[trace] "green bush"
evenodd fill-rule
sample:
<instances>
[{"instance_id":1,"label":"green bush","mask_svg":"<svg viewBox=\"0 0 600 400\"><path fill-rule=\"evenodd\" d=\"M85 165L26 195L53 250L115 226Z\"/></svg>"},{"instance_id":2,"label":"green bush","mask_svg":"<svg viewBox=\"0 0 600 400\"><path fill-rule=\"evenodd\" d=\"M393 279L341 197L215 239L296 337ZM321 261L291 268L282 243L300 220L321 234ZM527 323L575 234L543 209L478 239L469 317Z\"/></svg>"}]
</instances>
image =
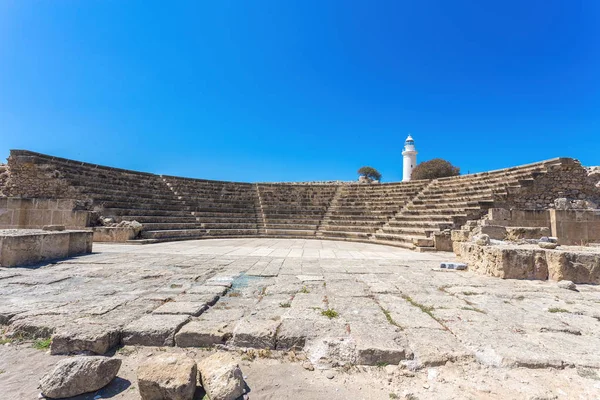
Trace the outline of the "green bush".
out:
<instances>
[{"instance_id":1,"label":"green bush","mask_svg":"<svg viewBox=\"0 0 600 400\"><path fill-rule=\"evenodd\" d=\"M437 158L419 164L413 169L411 177L413 180L434 179L460 175L460 169L454 166L449 162L445 160Z\"/></svg>"}]
</instances>

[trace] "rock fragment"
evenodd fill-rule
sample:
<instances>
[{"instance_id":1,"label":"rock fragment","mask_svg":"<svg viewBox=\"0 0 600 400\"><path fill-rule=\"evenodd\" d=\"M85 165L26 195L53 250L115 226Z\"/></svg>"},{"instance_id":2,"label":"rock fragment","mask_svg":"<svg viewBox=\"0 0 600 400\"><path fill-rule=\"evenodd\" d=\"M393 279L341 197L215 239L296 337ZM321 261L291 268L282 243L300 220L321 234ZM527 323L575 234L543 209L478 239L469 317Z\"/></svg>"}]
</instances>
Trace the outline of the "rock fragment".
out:
<instances>
[{"instance_id":1,"label":"rock fragment","mask_svg":"<svg viewBox=\"0 0 600 400\"><path fill-rule=\"evenodd\" d=\"M195 362L190 358L181 354L161 354L151 357L139 366L137 371L138 383L140 395L143 400L192 400L195 394L197 377L197 367Z\"/></svg>"},{"instance_id":2,"label":"rock fragment","mask_svg":"<svg viewBox=\"0 0 600 400\"><path fill-rule=\"evenodd\" d=\"M61 360L56 366L54 370L43 377L40 382L40 388L43 395L52 398L64 398L76 396L84 393L93 392L102 388L110 383L118 373L121 365L120 359L97 356L81 356Z\"/></svg>"},{"instance_id":3,"label":"rock fragment","mask_svg":"<svg viewBox=\"0 0 600 400\"><path fill-rule=\"evenodd\" d=\"M242 373L238 365L230 355L217 353L205 359L198 363L198 367L202 385L208 396L212 400L235 400L244 394L244 382Z\"/></svg>"},{"instance_id":4,"label":"rock fragment","mask_svg":"<svg viewBox=\"0 0 600 400\"><path fill-rule=\"evenodd\" d=\"M576 291L578 289L577 288L576 284L571 281L567 280L562 280L558 282L557 281L557 286L562 289L564 289Z\"/></svg>"}]
</instances>

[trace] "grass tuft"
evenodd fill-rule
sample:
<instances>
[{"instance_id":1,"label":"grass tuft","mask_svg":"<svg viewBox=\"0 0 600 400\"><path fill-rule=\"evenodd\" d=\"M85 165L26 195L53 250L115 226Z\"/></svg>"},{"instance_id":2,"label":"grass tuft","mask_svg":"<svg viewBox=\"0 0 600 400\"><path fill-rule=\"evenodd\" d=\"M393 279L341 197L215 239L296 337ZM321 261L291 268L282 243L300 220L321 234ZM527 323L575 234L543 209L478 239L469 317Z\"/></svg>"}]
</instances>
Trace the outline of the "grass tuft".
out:
<instances>
[{"instance_id":1,"label":"grass tuft","mask_svg":"<svg viewBox=\"0 0 600 400\"><path fill-rule=\"evenodd\" d=\"M327 317L330 319L336 318L339 316L338 312L332 309L328 309L326 310L322 310L321 313L322 315Z\"/></svg>"},{"instance_id":2,"label":"grass tuft","mask_svg":"<svg viewBox=\"0 0 600 400\"><path fill-rule=\"evenodd\" d=\"M553 307L548 309L548 312L553 313L569 313L571 312L567 310L562 308Z\"/></svg>"},{"instance_id":3,"label":"grass tuft","mask_svg":"<svg viewBox=\"0 0 600 400\"><path fill-rule=\"evenodd\" d=\"M310 293L310 290L305 286L304 285L300 291L300 293L304 293L306 294Z\"/></svg>"},{"instance_id":4,"label":"grass tuft","mask_svg":"<svg viewBox=\"0 0 600 400\"><path fill-rule=\"evenodd\" d=\"M288 302L284 303L280 303L280 305L279 303L280 307L285 308L290 308L291 306L292 305Z\"/></svg>"},{"instance_id":5,"label":"grass tuft","mask_svg":"<svg viewBox=\"0 0 600 400\"><path fill-rule=\"evenodd\" d=\"M45 350L49 349L50 346L52 341L51 338L47 338L45 339L38 339L33 343L33 347L36 349L41 350Z\"/></svg>"}]
</instances>

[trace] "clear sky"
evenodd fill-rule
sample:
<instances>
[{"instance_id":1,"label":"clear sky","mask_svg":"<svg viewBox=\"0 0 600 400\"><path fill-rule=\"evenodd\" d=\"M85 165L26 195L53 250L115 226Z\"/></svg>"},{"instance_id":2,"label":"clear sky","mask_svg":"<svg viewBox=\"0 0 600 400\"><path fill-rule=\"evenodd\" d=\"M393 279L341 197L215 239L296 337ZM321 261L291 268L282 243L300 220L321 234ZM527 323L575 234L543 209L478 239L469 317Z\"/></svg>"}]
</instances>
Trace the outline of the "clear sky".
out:
<instances>
[{"instance_id":1,"label":"clear sky","mask_svg":"<svg viewBox=\"0 0 600 400\"><path fill-rule=\"evenodd\" d=\"M586 165L600 165L600 0L513 0L491 1L455 0L358 1L346 0L199 1L99 0L0 0L0 158L4 159L12 147L117 167L200 178L246 181L353 180L359 167L369 165L379 169L386 181L402 180L402 145L409 131L414 137L420 161L441 157L449 160L467 174L561 156L578 158Z\"/></svg>"}]
</instances>

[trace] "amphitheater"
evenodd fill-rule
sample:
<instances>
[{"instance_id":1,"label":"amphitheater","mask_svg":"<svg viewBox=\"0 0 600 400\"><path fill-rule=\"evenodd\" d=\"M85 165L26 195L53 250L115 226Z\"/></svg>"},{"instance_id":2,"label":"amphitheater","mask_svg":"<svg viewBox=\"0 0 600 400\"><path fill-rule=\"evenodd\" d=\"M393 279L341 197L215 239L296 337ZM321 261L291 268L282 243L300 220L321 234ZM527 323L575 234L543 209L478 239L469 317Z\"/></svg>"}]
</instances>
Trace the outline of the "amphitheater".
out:
<instances>
[{"instance_id":1,"label":"amphitheater","mask_svg":"<svg viewBox=\"0 0 600 400\"><path fill-rule=\"evenodd\" d=\"M0 166L0 321L6 346L0 349L0 387L15 398L31 398L35 390L12 365L24 359L41 366L72 353L120 354L131 367L151 351L194 352L228 351L239 355L253 398L600 398L600 289L600 250L600 226L598 173L567 157L488 172L433 180L372 184L353 182L260 183L226 182L151 174L85 163L23 150L12 150L7 164ZM50 355L30 349L27 341L51 338ZM543 250L536 246L540 236L557 237L558 249ZM467 270L440 268L440 263L466 262ZM481 235L491 238L492 245L475 243ZM555 281L574 281L569 291ZM128 391L119 393L120 398L140 398ZM282 370L290 376L274 386Z\"/></svg>"}]
</instances>

